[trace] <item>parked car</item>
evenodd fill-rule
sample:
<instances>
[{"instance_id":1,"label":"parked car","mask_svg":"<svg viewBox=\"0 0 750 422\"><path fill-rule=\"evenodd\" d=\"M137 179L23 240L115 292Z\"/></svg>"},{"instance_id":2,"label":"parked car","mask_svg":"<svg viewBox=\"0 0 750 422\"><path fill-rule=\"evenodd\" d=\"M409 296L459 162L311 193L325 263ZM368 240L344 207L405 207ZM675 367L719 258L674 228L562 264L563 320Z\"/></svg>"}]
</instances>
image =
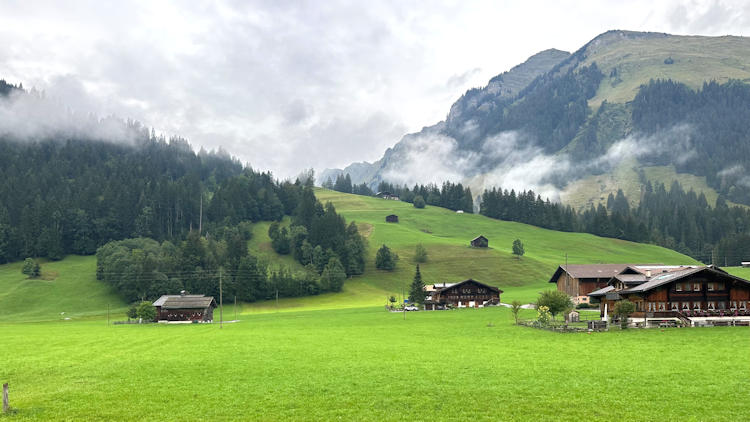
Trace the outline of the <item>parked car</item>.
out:
<instances>
[{"instance_id":1,"label":"parked car","mask_svg":"<svg viewBox=\"0 0 750 422\"><path fill-rule=\"evenodd\" d=\"M405 310L408 311L418 311L419 309L419 307L414 305L407 305L406 307L405 305Z\"/></svg>"}]
</instances>

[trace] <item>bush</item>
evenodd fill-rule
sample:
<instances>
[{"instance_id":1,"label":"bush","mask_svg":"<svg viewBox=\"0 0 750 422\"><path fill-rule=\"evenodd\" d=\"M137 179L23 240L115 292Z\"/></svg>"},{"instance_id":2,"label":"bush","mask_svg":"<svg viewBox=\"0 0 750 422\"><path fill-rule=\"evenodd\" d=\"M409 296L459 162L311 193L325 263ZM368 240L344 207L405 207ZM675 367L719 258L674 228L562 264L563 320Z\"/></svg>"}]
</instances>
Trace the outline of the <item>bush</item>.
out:
<instances>
[{"instance_id":1,"label":"bush","mask_svg":"<svg viewBox=\"0 0 750 422\"><path fill-rule=\"evenodd\" d=\"M580 304L576 305L576 309L595 309L599 308L599 305L598 304L588 303L578 303Z\"/></svg>"},{"instance_id":2,"label":"bush","mask_svg":"<svg viewBox=\"0 0 750 422\"><path fill-rule=\"evenodd\" d=\"M541 293L537 302L537 309L541 309L542 306L546 307L553 318L557 315L566 311L574 308L573 304L569 296L564 292L556 290L548 290Z\"/></svg>"},{"instance_id":3,"label":"bush","mask_svg":"<svg viewBox=\"0 0 750 422\"><path fill-rule=\"evenodd\" d=\"M398 255L391 251L386 245L382 245L382 247L377 251L375 264L377 269L387 270L391 271L391 270L395 269L396 263L398 259Z\"/></svg>"},{"instance_id":4,"label":"bush","mask_svg":"<svg viewBox=\"0 0 750 422\"><path fill-rule=\"evenodd\" d=\"M152 303L147 301L142 301L138 306L136 311L137 317L145 321L155 321L156 317L156 310Z\"/></svg>"},{"instance_id":5,"label":"bush","mask_svg":"<svg viewBox=\"0 0 750 422\"><path fill-rule=\"evenodd\" d=\"M41 272L40 266L33 258L27 258L24 260L24 264L22 268L22 273L26 275L30 278L36 278L40 276Z\"/></svg>"},{"instance_id":6,"label":"bush","mask_svg":"<svg viewBox=\"0 0 750 422\"><path fill-rule=\"evenodd\" d=\"M413 202L413 206L416 208L421 209L425 208L425 202L424 198L420 195L416 195L414 198Z\"/></svg>"},{"instance_id":7,"label":"bush","mask_svg":"<svg viewBox=\"0 0 750 422\"><path fill-rule=\"evenodd\" d=\"M428 256L427 252L423 245L421 243L416 245L415 250L415 261L419 263L422 263L427 262Z\"/></svg>"},{"instance_id":8,"label":"bush","mask_svg":"<svg viewBox=\"0 0 750 422\"><path fill-rule=\"evenodd\" d=\"M615 314L619 316L621 327L623 329L627 329L628 323L628 316L635 311L635 305L633 302L624 299L617 302L615 305L613 310Z\"/></svg>"}]
</instances>

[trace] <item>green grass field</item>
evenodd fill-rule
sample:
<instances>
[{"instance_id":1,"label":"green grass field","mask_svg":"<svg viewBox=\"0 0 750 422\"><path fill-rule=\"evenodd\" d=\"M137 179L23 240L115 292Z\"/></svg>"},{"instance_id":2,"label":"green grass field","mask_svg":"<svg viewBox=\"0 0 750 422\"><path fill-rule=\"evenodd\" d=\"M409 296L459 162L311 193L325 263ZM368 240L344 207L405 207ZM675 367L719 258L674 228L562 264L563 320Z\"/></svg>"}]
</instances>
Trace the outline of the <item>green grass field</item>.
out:
<instances>
[{"instance_id":1,"label":"green grass field","mask_svg":"<svg viewBox=\"0 0 750 422\"><path fill-rule=\"evenodd\" d=\"M3 352L0 379L10 383L13 413L0 420L501 420L685 420L740 421L750 417L748 384L750 332L747 328L636 330L586 334L560 334L512 325L506 308L409 313L405 315L385 312L380 308L310 311L244 315L239 324L187 325L107 326L104 321L1 324Z\"/></svg>"},{"instance_id":2,"label":"green grass field","mask_svg":"<svg viewBox=\"0 0 750 422\"><path fill-rule=\"evenodd\" d=\"M0 381L10 383L12 414L0 416L0 420L397 420L404 419L427 420L741 420L749 417L747 383L750 365L745 352L750 346L750 332L747 328L677 329L580 334L560 334L512 325L507 308L409 313L405 315L382 310L388 294L399 294L413 278L413 247L420 242L428 249L429 261L421 266L426 282L458 281L470 277L503 288L502 300L532 301L567 254L570 263L622 262L659 263L689 263L695 261L668 249L575 233L563 233L431 207L417 210L409 204L318 190L319 199L332 202L348 221L355 220L370 242L366 274L347 281L342 293L246 304L238 307L240 322L223 325L106 325L106 308L109 303L114 319L124 319L125 304L95 278L95 257L69 257L62 261L42 263L45 280L28 280L20 272L21 263L0 266L0 330L1 338ZM249 247L274 265L297 265L288 257L278 257L270 248L266 224L257 224ZM385 272L373 269L375 251L385 242L401 256L397 271ZM490 238L490 250L471 249L467 242L480 233ZM519 260L511 255L511 243L518 237L525 243L526 255ZM389 213L399 214L399 224L384 223ZM233 319L235 310L227 305L223 319ZM535 311L522 311L531 318Z\"/></svg>"}]
</instances>

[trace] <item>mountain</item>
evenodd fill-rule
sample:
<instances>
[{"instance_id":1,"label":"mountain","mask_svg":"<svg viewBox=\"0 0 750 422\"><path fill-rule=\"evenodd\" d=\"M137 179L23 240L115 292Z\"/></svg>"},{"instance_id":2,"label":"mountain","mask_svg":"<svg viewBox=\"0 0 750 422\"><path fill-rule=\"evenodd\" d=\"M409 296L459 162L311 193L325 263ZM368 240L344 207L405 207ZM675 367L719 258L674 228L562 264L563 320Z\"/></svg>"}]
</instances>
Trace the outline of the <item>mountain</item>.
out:
<instances>
[{"instance_id":1,"label":"mountain","mask_svg":"<svg viewBox=\"0 0 750 422\"><path fill-rule=\"evenodd\" d=\"M605 200L608 194L623 189L631 202L637 202L642 187L648 180L670 184L671 180L690 181L685 187L703 191L709 197L723 196L734 202L750 204L750 178L745 171L750 168L750 87L750 38L729 36L719 37L686 36L616 30L601 34L570 55L558 50L544 50L514 68L491 79L485 87L469 90L453 104L445 120L405 136L375 163L356 163L341 170L326 170L320 179L344 173L350 174L353 183L366 183L375 188L382 181L400 184L457 181L470 185L475 196L488 187L531 189L553 200L562 200L582 208Z\"/></svg>"}]
</instances>

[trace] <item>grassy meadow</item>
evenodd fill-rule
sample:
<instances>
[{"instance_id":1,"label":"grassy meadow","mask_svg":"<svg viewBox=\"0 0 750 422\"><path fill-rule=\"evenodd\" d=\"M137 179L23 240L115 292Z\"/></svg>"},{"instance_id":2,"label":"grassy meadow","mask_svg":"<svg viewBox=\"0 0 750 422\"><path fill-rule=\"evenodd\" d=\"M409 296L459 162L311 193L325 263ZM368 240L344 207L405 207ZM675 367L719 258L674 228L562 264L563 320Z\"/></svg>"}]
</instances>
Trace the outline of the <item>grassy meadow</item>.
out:
<instances>
[{"instance_id":1,"label":"grassy meadow","mask_svg":"<svg viewBox=\"0 0 750 422\"><path fill-rule=\"evenodd\" d=\"M115 319L124 319L125 304L95 277L95 257L70 257L58 262L43 262L43 280L28 280L20 273L21 263L0 265L0 382L10 382L12 414L0 415L0 420L404 420L747 420L750 334L746 327L613 331L606 333L559 334L513 325L509 310L503 307L433 312L391 313L382 310L388 294L400 295L414 276L413 250L418 242L426 247L430 260L420 266L426 282L459 281L469 277L503 288L502 302L518 299L528 303L550 285L546 281L567 252L569 263L629 262L652 263L692 263L690 258L663 248L574 233L564 233L432 207L420 210L409 204L318 190L320 201L331 201L349 221L356 221L369 243L366 274L346 281L343 292L312 297L224 306L224 320L233 319L237 311L239 322L227 324L156 325L106 325L107 304ZM298 265L289 257L278 257L270 247L266 223L257 224L249 247L272 265ZM376 248L385 243L401 256L396 272L374 270ZM490 239L490 249L470 249L468 241L481 233ZM519 260L510 253L515 238L523 240L527 253ZM385 223L385 214L399 214L400 224ZM524 310L525 317L534 317L534 310Z\"/></svg>"},{"instance_id":2,"label":"grassy meadow","mask_svg":"<svg viewBox=\"0 0 750 422\"><path fill-rule=\"evenodd\" d=\"M634 330L586 334L560 334L512 325L507 308L407 313L388 313L379 308L244 314L241 322L223 325L147 325L107 326L104 321L62 322L0 325L3 338L3 362L0 366L0 379L10 382L13 412L0 420L435 420L746 420L750 415L748 386L750 331L746 328Z\"/></svg>"}]
</instances>

